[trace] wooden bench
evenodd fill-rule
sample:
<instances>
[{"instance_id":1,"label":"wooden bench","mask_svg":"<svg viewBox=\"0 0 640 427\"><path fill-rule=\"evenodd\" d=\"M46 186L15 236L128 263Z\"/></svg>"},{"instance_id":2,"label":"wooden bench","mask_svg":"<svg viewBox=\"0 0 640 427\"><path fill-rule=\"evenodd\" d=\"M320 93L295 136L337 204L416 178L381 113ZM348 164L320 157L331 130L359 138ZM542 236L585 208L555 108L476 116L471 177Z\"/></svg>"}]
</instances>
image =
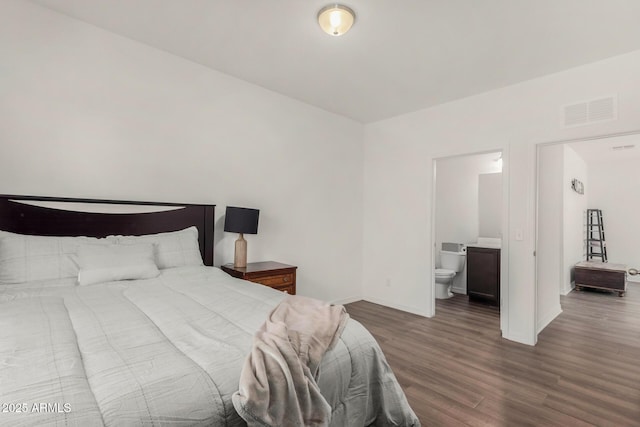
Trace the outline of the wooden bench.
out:
<instances>
[{"instance_id":1,"label":"wooden bench","mask_svg":"<svg viewBox=\"0 0 640 427\"><path fill-rule=\"evenodd\" d=\"M584 287L602 289L617 292L620 297L624 296L626 289L626 265L620 264L605 263L598 261L584 261L575 264L575 289L579 290Z\"/></svg>"}]
</instances>

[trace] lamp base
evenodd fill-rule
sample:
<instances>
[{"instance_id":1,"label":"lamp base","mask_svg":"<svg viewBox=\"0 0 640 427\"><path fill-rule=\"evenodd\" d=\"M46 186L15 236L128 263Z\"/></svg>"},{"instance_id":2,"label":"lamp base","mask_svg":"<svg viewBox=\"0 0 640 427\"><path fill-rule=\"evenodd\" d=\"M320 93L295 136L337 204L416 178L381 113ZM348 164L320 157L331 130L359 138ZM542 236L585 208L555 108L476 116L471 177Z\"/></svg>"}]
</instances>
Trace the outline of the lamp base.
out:
<instances>
[{"instance_id":1,"label":"lamp base","mask_svg":"<svg viewBox=\"0 0 640 427\"><path fill-rule=\"evenodd\" d=\"M247 242L244 238L241 232L239 236L235 243L234 267L238 268L238 267L242 268L246 267L247 263Z\"/></svg>"}]
</instances>

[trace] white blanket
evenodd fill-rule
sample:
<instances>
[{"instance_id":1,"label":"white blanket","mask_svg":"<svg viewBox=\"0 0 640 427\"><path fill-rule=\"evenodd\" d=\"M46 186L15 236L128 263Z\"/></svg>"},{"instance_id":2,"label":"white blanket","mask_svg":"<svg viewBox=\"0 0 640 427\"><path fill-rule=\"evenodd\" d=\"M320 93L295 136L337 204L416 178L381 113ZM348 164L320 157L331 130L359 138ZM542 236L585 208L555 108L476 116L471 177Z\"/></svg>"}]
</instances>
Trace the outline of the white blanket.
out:
<instances>
[{"instance_id":1,"label":"white blanket","mask_svg":"<svg viewBox=\"0 0 640 427\"><path fill-rule=\"evenodd\" d=\"M0 287L0 425L17 426L65 425L72 426L110 425L125 426L150 425L203 425L226 426L245 425L233 407L231 397L237 389L243 362L251 347L252 337L270 312L286 295L263 286L231 278L217 268L184 267L164 270L158 278L90 286ZM321 363L318 384L332 411L332 425L417 425L417 421L375 342L367 331L357 322L350 320L335 348L327 353Z\"/></svg>"},{"instance_id":2,"label":"white blanket","mask_svg":"<svg viewBox=\"0 0 640 427\"><path fill-rule=\"evenodd\" d=\"M233 399L234 407L249 426L284 425L328 426L331 418L331 407L324 398L316 382L319 365L326 351L335 345L349 317L343 306L332 306L321 301L300 296L288 296L269 315L255 336L252 348L245 362L240 379L239 391L234 394Z\"/></svg>"}]
</instances>

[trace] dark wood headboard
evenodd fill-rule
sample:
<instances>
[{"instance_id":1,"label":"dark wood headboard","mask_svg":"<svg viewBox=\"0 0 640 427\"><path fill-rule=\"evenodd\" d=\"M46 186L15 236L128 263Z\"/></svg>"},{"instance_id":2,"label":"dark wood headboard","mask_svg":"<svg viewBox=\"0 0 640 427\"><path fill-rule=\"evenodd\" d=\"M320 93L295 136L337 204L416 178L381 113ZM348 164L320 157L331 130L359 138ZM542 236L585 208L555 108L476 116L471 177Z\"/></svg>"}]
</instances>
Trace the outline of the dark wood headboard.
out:
<instances>
[{"instance_id":1,"label":"dark wood headboard","mask_svg":"<svg viewBox=\"0 0 640 427\"><path fill-rule=\"evenodd\" d=\"M212 266L214 254L214 219L215 205L209 205L126 201L25 196L0 195L0 230L22 234L54 236L78 236L105 237L109 235L139 235L180 230L195 225L198 230L200 250L205 265ZM148 208L156 208L160 211L138 213L88 212L73 210L77 204L90 205L113 205L140 206ZM33 206L31 202L54 202L56 207ZM64 204L70 204L68 209Z\"/></svg>"}]
</instances>

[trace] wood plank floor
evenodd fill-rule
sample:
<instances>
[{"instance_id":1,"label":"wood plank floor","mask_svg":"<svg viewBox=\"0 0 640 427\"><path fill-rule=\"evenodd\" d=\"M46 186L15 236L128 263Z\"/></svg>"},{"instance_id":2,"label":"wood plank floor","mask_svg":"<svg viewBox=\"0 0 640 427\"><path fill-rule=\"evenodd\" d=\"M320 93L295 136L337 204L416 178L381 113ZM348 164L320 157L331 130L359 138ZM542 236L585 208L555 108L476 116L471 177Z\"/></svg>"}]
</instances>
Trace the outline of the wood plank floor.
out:
<instances>
[{"instance_id":1,"label":"wood plank floor","mask_svg":"<svg viewBox=\"0 0 640 427\"><path fill-rule=\"evenodd\" d=\"M630 283L627 295L621 298L614 294L591 291L572 292L561 300L563 311L539 336L535 348L500 338L498 309L470 302L466 296L456 296L447 300L437 300L436 317L429 319L363 301L346 305L349 314L368 328L377 339L406 394L409 402L424 426L640 426L640 284Z\"/></svg>"}]
</instances>

